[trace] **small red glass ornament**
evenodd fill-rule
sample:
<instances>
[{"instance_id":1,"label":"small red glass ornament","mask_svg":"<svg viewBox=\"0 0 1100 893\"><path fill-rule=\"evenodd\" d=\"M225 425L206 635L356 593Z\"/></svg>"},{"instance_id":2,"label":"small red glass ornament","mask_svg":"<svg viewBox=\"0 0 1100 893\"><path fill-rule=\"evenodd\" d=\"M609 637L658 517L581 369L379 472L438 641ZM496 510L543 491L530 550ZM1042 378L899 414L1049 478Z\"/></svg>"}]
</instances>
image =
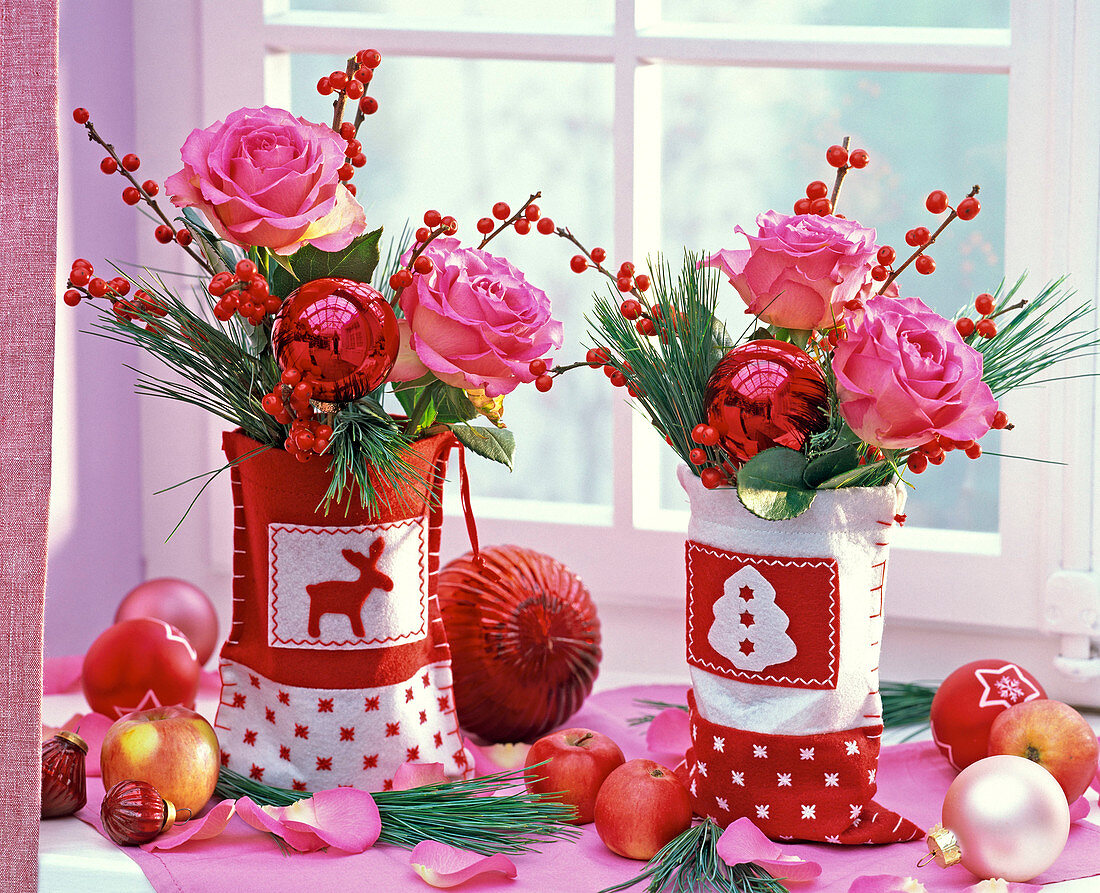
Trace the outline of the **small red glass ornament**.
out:
<instances>
[{"instance_id":1,"label":"small red glass ornament","mask_svg":"<svg viewBox=\"0 0 1100 893\"><path fill-rule=\"evenodd\" d=\"M447 564L439 574L439 600L452 654L455 704L462 728L491 742L532 741L569 718L590 694L602 655L599 621L590 594L578 576L554 558L519 546L498 546L482 550L480 567L469 553Z\"/></svg>"},{"instance_id":2,"label":"small red glass ornament","mask_svg":"<svg viewBox=\"0 0 1100 893\"><path fill-rule=\"evenodd\" d=\"M171 801L165 800L150 782L135 780L125 780L117 783L108 790L102 802L100 817L105 832L119 846L139 846L152 840L173 825L176 819L176 810Z\"/></svg>"},{"instance_id":3,"label":"small red glass ornament","mask_svg":"<svg viewBox=\"0 0 1100 893\"><path fill-rule=\"evenodd\" d=\"M140 617L150 617L163 620L181 631L194 647L200 664L205 664L214 651L218 641L218 620L215 608L205 593L191 583L176 578L158 578L143 582L129 592L120 602L114 618L115 622Z\"/></svg>"},{"instance_id":4,"label":"small red glass ornament","mask_svg":"<svg viewBox=\"0 0 1100 893\"><path fill-rule=\"evenodd\" d=\"M758 340L733 348L719 362L711 374L705 393L708 423L720 434L719 444L738 468L760 451L777 445L800 450L809 434L826 428L828 396L823 374L817 363L804 351L791 343L772 340Z\"/></svg>"},{"instance_id":5,"label":"small red glass ornament","mask_svg":"<svg viewBox=\"0 0 1100 893\"><path fill-rule=\"evenodd\" d=\"M287 297L274 319L271 335L273 349L281 369L296 369L311 382L313 399L334 404L347 403L365 395L385 382L397 359L400 339L395 312L380 293L367 284L339 278L327 278L309 281Z\"/></svg>"},{"instance_id":6,"label":"small red glass ornament","mask_svg":"<svg viewBox=\"0 0 1100 893\"><path fill-rule=\"evenodd\" d=\"M1014 662L1001 659L984 659L965 664L949 674L934 695L930 710L930 722L933 739L952 767L959 771L988 756L988 742L992 725L997 716L1006 709L1020 703L1046 697L1043 687L1031 673Z\"/></svg>"},{"instance_id":7,"label":"small red glass ornament","mask_svg":"<svg viewBox=\"0 0 1100 893\"><path fill-rule=\"evenodd\" d=\"M89 745L77 734L64 729L42 744L42 785L41 818L48 818L72 815L84 806L87 800L85 758Z\"/></svg>"},{"instance_id":8,"label":"small red glass ornament","mask_svg":"<svg viewBox=\"0 0 1100 893\"><path fill-rule=\"evenodd\" d=\"M83 664L82 685L85 696L92 709L113 719L145 707L182 704L193 709L201 670L194 647L180 631L162 620L151 618L135 618L116 623L101 634L88 649Z\"/></svg>"}]
</instances>

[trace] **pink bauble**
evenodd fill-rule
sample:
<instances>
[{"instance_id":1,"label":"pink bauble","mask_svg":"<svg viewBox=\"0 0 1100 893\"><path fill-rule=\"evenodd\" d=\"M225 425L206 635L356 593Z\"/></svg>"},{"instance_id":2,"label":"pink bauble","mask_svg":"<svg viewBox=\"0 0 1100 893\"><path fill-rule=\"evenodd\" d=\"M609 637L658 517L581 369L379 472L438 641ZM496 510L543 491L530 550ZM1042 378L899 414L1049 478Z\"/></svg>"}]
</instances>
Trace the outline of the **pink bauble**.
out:
<instances>
[{"instance_id":1,"label":"pink bauble","mask_svg":"<svg viewBox=\"0 0 1100 893\"><path fill-rule=\"evenodd\" d=\"M210 600L202 590L188 582L173 578L157 578L140 584L129 592L120 603L114 618L115 622L134 618L145 617L160 619L177 628L188 638L195 650L200 664L205 664L214 651L218 641L218 619L216 611Z\"/></svg>"},{"instance_id":2,"label":"pink bauble","mask_svg":"<svg viewBox=\"0 0 1100 893\"><path fill-rule=\"evenodd\" d=\"M82 685L85 696L92 710L112 718L117 718L135 710L153 706L181 704L193 709L201 670L195 649L182 633L162 620L150 618L135 618L116 623L100 635L87 651L83 664Z\"/></svg>"},{"instance_id":3,"label":"pink bauble","mask_svg":"<svg viewBox=\"0 0 1100 893\"><path fill-rule=\"evenodd\" d=\"M998 755L979 760L962 771L949 787L942 808L943 826L955 834L961 853L961 864L979 878L1003 878L1011 883L1031 880L1051 866L1065 848L1070 826L1069 810L1062 788L1047 770L1026 758L1010 755Z\"/></svg>"},{"instance_id":4,"label":"pink bauble","mask_svg":"<svg viewBox=\"0 0 1100 893\"><path fill-rule=\"evenodd\" d=\"M298 370L311 383L313 399L339 404L351 402L374 390L386 381L397 359L400 339L395 313L384 296L367 284L339 278L326 278L307 282L287 297L275 317L271 333L271 343L280 368Z\"/></svg>"},{"instance_id":5,"label":"pink bauble","mask_svg":"<svg viewBox=\"0 0 1100 893\"><path fill-rule=\"evenodd\" d=\"M711 374L705 392L705 405L709 424L719 432L719 444L738 468L761 451L777 445L800 450L810 434L824 430L827 424L828 395L821 367L804 351L790 343L772 340L757 340L733 348L719 362Z\"/></svg>"}]
</instances>

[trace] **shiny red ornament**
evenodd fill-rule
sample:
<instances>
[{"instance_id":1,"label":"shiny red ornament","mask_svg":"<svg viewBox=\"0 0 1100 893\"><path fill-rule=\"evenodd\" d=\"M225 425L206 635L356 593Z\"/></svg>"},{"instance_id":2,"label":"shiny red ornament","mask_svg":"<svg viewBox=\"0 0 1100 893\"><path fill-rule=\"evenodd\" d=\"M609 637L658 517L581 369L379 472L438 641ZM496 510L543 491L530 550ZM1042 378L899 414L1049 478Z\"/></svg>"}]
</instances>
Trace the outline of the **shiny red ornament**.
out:
<instances>
[{"instance_id":1,"label":"shiny red ornament","mask_svg":"<svg viewBox=\"0 0 1100 893\"><path fill-rule=\"evenodd\" d=\"M41 818L48 818L72 815L84 806L87 800L85 759L88 749L87 743L76 733L63 730L42 744L42 783Z\"/></svg>"},{"instance_id":2,"label":"shiny red ornament","mask_svg":"<svg viewBox=\"0 0 1100 893\"><path fill-rule=\"evenodd\" d=\"M589 592L578 576L558 560L536 551L515 546L498 546L482 550L480 567L469 553L449 563L439 573L439 600L452 654L455 703L461 727L491 742L531 741L567 720L581 705L591 691L602 655L599 619Z\"/></svg>"},{"instance_id":3,"label":"shiny red ornament","mask_svg":"<svg viewBox=\"0 0 1100 893\"><path fill-rule=\"evenodd\" d=\"M180 631L161 619L135 618L116 623L100 635L88 649L83 663L82 686L86 699L93 710L114 719L132 711L153 706L182 704L193 709L201 670L194 647Z\"/></svg>"},{"instance_id":4,"label":"shiny red ornament","mask_svg":"<svg viewBox=\"0 0 1100 893\"><path fill-rule=\"evenodd\" d=\"M760 451L777 445L800 450L809 435L826 428L828 397L824 377L819 365L804 351L790 343L772 340L756 340L734 348L727 353L712 372L705 391L705 404L709 424L720 433L719 444L738 468Z\"/></svg>"},{"instance_id":5,"label":"shiny red ornament","mask_svg":"<svg viewBox=\"0 0 1100 893\"><path fill-rule=\"evenodd\" d=\"M959 667L946 678L934 695L930 710L930 722L933 739L949 763L958 771L988 756L988 744L991 726L998 715L1009 707L1046 696L1044 689L1032 674L1014 662L1001 659L982 659Z\"/></svg>"},{"instance_id":6,"label":"shiny red ornament","mask_svg":"<svg viewBox=\"0 0 1100 893\"><path fill-rule=\"evenodd\" d=\"M164 799L153 785L148 782L137 780L125 780L117 783L108 790L102 802L100 818L105 832L119 846L139 846L152 840L173 825L176 819L176 809L170 801Z\"/></svg>"},{"instance_id":7,"label":"shiny red ornament","mask_svg":"<svg viewBox=\"0 0 1100 893\"><path fill-rule=\"evenodd\" d=\"M176 578L156 578L142 583L130 591L120 602L114 618L115 622L140 617L149 617L163 620L181 631L194 647L200 664L205 664L213 652L218 642L218 618L215 608L205 593L191 583Z\"/></svg>"},{"instance_id":8,"label":"shiny red ornament","mask_svg":"<svg viewBox=\"0 0 1100 893\"><path fill-rule=\"evenodd\" d=\"M385 382L397 359L400 340L396 317L387 300L368 284L337 278L326 278L308 282L288 296L275 316L271 334L272 347L281 369L295 369L311 382L313 399L338 404L350 402L369 393Z\"/></svg>"}]
</instances>

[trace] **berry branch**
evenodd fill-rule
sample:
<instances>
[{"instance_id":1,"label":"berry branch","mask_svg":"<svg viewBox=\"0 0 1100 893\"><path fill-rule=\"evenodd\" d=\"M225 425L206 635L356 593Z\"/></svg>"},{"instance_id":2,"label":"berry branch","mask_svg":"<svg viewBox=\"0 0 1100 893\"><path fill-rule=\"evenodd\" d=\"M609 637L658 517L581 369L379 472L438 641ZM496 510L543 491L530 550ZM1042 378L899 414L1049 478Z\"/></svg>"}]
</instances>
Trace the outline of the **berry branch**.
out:
<instances>
[{"instance_id":1,"label":"berry branch","mask_svg":"<svg viewBox=\"0 0 1100 893\"><path fill-rule=\"evenodd\" d=\"M478 230L483 233L483 237L477 248L482 249L503 230L511 226L516 228L521 235L529 231L531 219L539 219L539 208L534 206L534 215L528 215L528 210L536 199L541 198L541 191L537 191L513 214L508 213L509 209L506 203L500 202L495 205L493 209L494 216L503 221L491 231L484 231L485 222L489 220L489 227L493 226L491 218L484 218L478 222ZM528 222L525 227L517 226L521 220ZM544 226L540 231L546 230Z\"/></svg>"},{"instance_id":2,"label":"berry branch","mask_svg":"<svg viewBox=\"0 0 1100 893\"><path fill-rule=\"evenodd\" d=\"M851 166L848 162L848 151L851 140L850 136L845 136L842 141L841 147L844 151L844 155L845 161L837 169L830 199L834 215L842 183L847 173Z\"/></svg>"},{"instance_id":3,"label":"berry branch","mask_svg":"<svg viewBox=\"0 0 1100 893\"><path fill-rule=\"evenodd\" d=\"M922 256L926 250L935 242L937 238L952 221L961 216L966 220L972 219L978 212L980 206L977 202L976 196L980 191L980 186L975 184L964 201L959 203L960 209L967 202L973 202L968 208L975 208L971 214L968 210L962 216L957 208L951 208L947 219L903 262L901 266L891 271L876 294L883 294L889 285L912 263ZM929 195L926 205L931 211L933 206L933 197L938 194L934 192ZM931 267L927 272L934 270L934 263ZM946 204L946 195L942 199ZM940 209L945 210L947 205Z\"/></svg>"}]
</instances>

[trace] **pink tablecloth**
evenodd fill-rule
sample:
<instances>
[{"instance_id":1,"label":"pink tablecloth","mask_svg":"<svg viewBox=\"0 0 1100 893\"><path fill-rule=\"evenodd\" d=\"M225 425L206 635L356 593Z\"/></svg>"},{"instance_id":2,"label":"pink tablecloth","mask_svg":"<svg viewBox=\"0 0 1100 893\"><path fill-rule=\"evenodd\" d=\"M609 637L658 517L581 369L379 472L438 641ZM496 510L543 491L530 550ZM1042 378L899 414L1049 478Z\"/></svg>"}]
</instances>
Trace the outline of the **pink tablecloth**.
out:
<instances>
[{"instance_id":1,"label":"pink tablecloth","mask_svg":"<svg viewBox=\"0 0 1100 893\"><path fill-rule=\"evenodd\" d=\"M323 853L284 855L270 836L258 833L235 818L221 837L160 854L126 849L158 891L206 893L211 890L225 890L300 893L304 886L315 889L430 890L409 867L408 851L382 845L357 856ZM590 893L634 876L643 865L614 855L604 848L592 825L587 825L578 841L549 844L541 853L513 857L519 873L514 881L492 874L466 882L460 889L474 893L507 889L516 893ZM876 847L845 847L812 844L790 845L789 852L820 862L824 871L818 881L791 886L812 893L846 893L854 877L884 874L918 877L931 891L964 889L976 880L962 868L945 871L933 865L917 870L916 863L926 850L921 842ZM932 744L921 742L885 747L877 776L879 787L878 801L926 827L938 821L941 800L954 774ZM643 711L634 701L638 698L683 702L683 687L623 688L593 696L568 724L603 731L619 743L628 759L647 756L644 726L630 726L627 720ZM1065 852L1050 870L1035 881L1041 883L1100 875L1100 828L1080 822L1073 827ZM96 808L103 791L98 779L90 779L89 805Z\"/></svg>"}]
</instances>

